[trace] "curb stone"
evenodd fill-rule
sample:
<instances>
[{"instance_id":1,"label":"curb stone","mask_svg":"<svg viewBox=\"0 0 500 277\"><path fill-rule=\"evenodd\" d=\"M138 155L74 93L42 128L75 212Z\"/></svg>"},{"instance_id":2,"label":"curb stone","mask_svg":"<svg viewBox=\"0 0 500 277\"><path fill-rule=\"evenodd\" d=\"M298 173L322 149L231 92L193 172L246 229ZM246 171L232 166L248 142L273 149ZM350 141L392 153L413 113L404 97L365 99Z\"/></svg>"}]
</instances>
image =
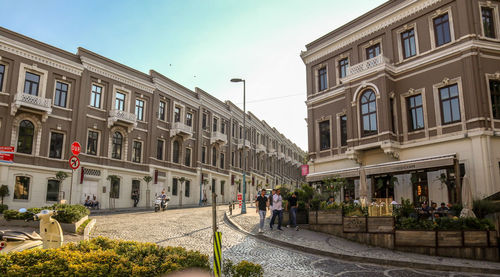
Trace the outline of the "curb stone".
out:
<instances>
[{"instance_id":1,"label":"curb stone","mask_svg":"<svg viewBox=\"0 0 500 277\"><path fill-rule=\"evenodd\" d=\"M84 239L82 240L89 240L90 236L90 233L95 225L96 221L96 219L91 219L91 220L84 229Z\"/></svg>"},{"instance_id":2,"label":"curb stone","mask_svg":"<svg viewBox=\"0 0 500 277\"><path fill-rule=\"evenodd\" d=\"M369 257L365 257L350 255L336 253L303 246L279 240L263 235L254 234L243 229L240 225L235 222L225 212L224 217L227 222L241 232L252 237L272 243L283 247L290 248L311 254L315 254L353 262L372 263L370 264L409 268L429 270L458 272L458 271L471 273L492 274L500 274L500 269L474 267L455 265L443 265L414 262L381 259Z\"/></svg>"}]
</instances>

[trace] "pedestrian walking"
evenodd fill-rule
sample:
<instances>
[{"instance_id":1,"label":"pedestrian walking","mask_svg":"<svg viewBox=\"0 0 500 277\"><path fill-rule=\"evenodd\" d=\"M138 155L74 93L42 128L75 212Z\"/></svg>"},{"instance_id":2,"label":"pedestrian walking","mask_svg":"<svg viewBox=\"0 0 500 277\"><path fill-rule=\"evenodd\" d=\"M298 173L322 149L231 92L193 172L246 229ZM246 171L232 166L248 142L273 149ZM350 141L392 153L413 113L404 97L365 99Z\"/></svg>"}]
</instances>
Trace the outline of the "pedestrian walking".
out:
<instances>
[{"instance_id":1,"label":"pedestrian walking","mask_svg":"<svg viewBox=\"0 0 500 277\"><path fill-rule=\"evenodd\" d=\"M296 222L296 216L298 208L298 202L297 193L295 192L293 192L291 196L288 200L288 207L287 207L290 212L289 214L290 216L289 220L290 224L286 226L289 227L294 227L298 232L298 226Z\"/></svg>"},{"instance_id":2,"label":"pedestrian walking","mask_svg":"<svg viewBox=\"0 0 500 277\"><path fill-rule=\"evenodd\" d=\"M273 201L273 197L275 194L275 189L272 189L271 195L268 198L269 206L268 204L268 209L270 212L270 218L272 217L273 213L273 205L272 207Z\"/></svg>"},{"instance_id":3,"label":"pedestrian walking","mask_svg":"<svg viewBox=\"0 0 500 277\"><path fill-rule=\"evenodd\" d=\"M276 188L276 192L273 196L273 213L270 224L270 228L272 231L273 227L275 218L278 217L278 227L277 229L282 231L281 225L282 223L283 214L282 207L282 198L280 194L280 190Z\"/></svg>"},{"instance_id":4,"label":"pedestrian walking","mask_svg":"<svg viewBox=\"0 0 500 277\"><path fill-rule=\"evenodd\" d=\"M266 213L266 211L269 206L268 200L266 196L265 197L266 190L264 189L262 189L261 193L257 198L255 204L256 202L256 212L259 213L260 218L259 233L261 233L263 232L264 224Z\"/></svg>"}]
</instances>

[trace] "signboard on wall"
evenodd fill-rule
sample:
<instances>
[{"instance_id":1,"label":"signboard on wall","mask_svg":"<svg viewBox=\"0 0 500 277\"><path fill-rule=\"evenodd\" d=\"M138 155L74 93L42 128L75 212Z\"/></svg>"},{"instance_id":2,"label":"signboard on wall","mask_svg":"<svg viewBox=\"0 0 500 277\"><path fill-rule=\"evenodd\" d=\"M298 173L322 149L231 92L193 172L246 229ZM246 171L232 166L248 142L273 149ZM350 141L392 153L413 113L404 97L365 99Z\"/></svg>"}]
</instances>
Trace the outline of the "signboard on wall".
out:
<instances>
[{"instance_id":1,"label":"signboard on wall","mask_svg":"<svg viewBox=\"0 0 500 277\"><path fill-rule=\"evenodd\" d=\"M309 165L302 165L301 168L302 176L305 176L309 174Z\"/></svg>"},{"instance_id":2,"label":"signboard on wall","mask_svg":"<svg viewBox=\"0 0 500 277\"><path fill-rule=\"evenodd\" d=\"M0 162L11 163L13 163L14 151L14 147L8 146L0 146Z\"/></svg>"}]
</instances>

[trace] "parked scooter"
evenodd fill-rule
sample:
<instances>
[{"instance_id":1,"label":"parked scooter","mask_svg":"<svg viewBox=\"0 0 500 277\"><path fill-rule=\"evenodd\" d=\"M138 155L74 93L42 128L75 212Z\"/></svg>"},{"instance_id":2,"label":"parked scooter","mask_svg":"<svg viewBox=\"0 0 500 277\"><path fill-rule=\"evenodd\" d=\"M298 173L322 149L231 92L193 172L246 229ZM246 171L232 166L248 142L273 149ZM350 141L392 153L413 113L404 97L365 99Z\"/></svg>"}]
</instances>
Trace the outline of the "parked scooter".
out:
<instances>
[{"instance_id":1,"label":"parked scooter","mask_svg":"<svg viewBox=\"0 0 500 277\"><path fill-rule=\"evenodd\" d=\"M43 210L41 212L26 220L26 221L35 220L40 220L40 230L38 235L35 231L31 234L26 232L9 230L5 231L0 231L0 254L4 253L21 251L29 249L40 248L57 248L63 245L63 234L62 229L58 221L51 217L57 213L57 211ZM19 210L19 212L23 213L28 211L24 208Z\"/></svg>"},{"instance_id":2,"label":"parked scooter","mask_svg":"<svg viewBox=\"0 0 500 277\"><path fill-rule=\"evenodd\" d=\"M162 198L161 196L157 196L154 202L154 208L155 212L162 211L166 210L168 205L169 198Z\"/></svg>"}]
</instances>

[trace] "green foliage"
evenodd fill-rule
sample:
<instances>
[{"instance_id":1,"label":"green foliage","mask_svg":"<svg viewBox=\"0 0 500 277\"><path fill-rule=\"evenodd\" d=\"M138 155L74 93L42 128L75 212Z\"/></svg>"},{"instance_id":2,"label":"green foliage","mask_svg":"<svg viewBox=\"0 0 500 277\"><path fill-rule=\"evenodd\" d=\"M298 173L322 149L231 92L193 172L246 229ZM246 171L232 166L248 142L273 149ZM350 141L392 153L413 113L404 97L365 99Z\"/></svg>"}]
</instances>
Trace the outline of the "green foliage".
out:
<instances>
[{"instance_id":1,"label":"green foliage","mask_svg":"<svg viewBox=\"0 0 500 277\"><path fill-rule=\"evenodd\" d=\"M449 211L452 215L459 216L463 208L462 204L453 204Z\"/></svg>"},{"instance_id":2,"label":"green foliage","mask_svg":"<svg viewBox=\"0 0 500 277\"><path fill-rule=\"evenodd\" d=\"M0 204L0 213L1 215L4 211L8 210L8 205L6 205Z\"/></svg>"},{"instance_id":3,"label":"green foliage","mask_svg":"<svg viewBox=\"0 0 500 277\"><path fill-rule=\"evenodd\" d=\"M84 231L84 230L88 224L92 219L89 218L83 222L78 228L76 232L78 234L83 235Z\"/></svg>"},{"instance_id":4,"label":"green foliage","mask_svg":"<svg viewBox=\"0 0 500 277\"><path fill-rule=\"evenodd\" d=\"M3 205L4 201L3 202L4 198L4 197L9 196L9 189L7 185L1 185L0 187L0 191L1 205Z\"/></svg>"},{"instance_id":5,"label":"green foliage","mask_svg":"<svg viewBox=\"0 0 500 277\"><path fill-rule=\"evenodd\" d=\"M306 211L307 209L306 210L306 205L305 201L300 200L296 203L298 203L298 206L297 211Z\"/></svg>"},{"instance_id":6,"label":"green foliage","mask_svg":"<svg viewBox=\"0 0 500 277\"><path fill-rule=\"evenodd\" d=\"M327 201L321 201L320 208L322 210L333 210L342 209L343 205L338 203L334 202L328 206Z\"/></svg>"},{"instance_id":7,"label":"green foliage","mask_svg":"<svg viewBox=\"0 0 500 277\"><path fill-rule=\"evenodd\" d=\"M300 200L308 202L308 201L312 199L314 194L314 190L311 186L307 184L303 184L300 189L297 190L298 196Z\"/></svg>"},{"instance_id":8,"label":"green foliage","mask_svg":"<svg viewBox=\"0 0 500 277\"><path fill-rule=\"evenodd\" d=\"M55 176L56 180L60 181L58 182L63 182L68 176L68 174L67 173L62 171L58 171Z\"/></svg>"},{"instance_id":9,"label":"green foliage","mask_svg":"<svg viewBox=\"0 0 500 277\"><path fill-rule=\"evenodd\" d=\"M396 223L396 229L401 230L434 230L436 226L431 220L419 220L415 218L401 218L399 222Z\"/></svg>"},{"instance_id":10,"label":"green foliage","mask_svg":"<svg viewBox=\"0 0 500 277\"><path fill-rule=\"evenodd\" d=\"M346 216L368 216L368 208L366 207L364 208L360 206L362 205L356 204L343 204L342 207L343 215Z\"/></svg>"},{"instance_id":11,"label":"green foliage","mask_svg":"<svg viewBox=\"0 0 500 277\"><path fill-rule=\"evenodd\" d=\"M151 176L147 175L143 177L143 179L146 183L149 187L149 184L152 180L153 178Z\"/></svg>"},{"instance_id":12,"label":"green foliage","mask_svg":"<svg viewBox=\"0 0 500 277\"><path fill-rule=\"evenodd\" d=\"M325 201L321 202L319 198L314 198L311 202L311 209L314 211L318 211L320 208L320 202L321 204Z\"/></svg>"},{"instance_id":13,"label":"green foliage","mask_svg":"<svg viewBox=\"0 0 500 277\"><path fill-rule=\"evenodd\" d=\"M223 276L230 277L260 277L264 276L264 272L262 266L257 264L252 263L244 260L239 263L235 265L231 260L225 258L222 271Z\"/></svg>"},{"instance_id":14,"label":"green foliage","mask_svg":"<svg viewBox=\"0 0 500 277\"><path fill-rule=\"evenodd\" d=\"M288 200L282 200L282 206L283 210L289 210L288 204Z\"/></svg>"},{"instance_id":15,"label":"green foliage","mask_svg":"<svg viewBox=\"0 0 500 277\"><path fill-rule=\"evenodd\" d=\"M29 208L26 213L20 213L15 210L7 210L3 212L5 220L25 220L45 209L50 210L56 210L57 214L53 217L61 223L73 223L90 214L90 211L82 205L57 204L53 204L55 205L39 208Z\"/></svg>"},{"instance_id":16,"label":"green foliage","mask_svg":"<svg viewBox=\"0 0 500 277\"><path fill-rule=\"evenodd\" d=\"M341 191L341 189L345 187L347 183L346 179L335 176L336 177L328 178L324 179L322 183L322 190L326 192L327 192L334 197Z\"/></svg>"},{"instance_id":17,"label":"green foliage","mask_svg":"<svg viewBox=\"0 0 500 277\"><path fill-rule=\"evenodd\" d=\"M403 218L410 217L411 214L415 214L415 210L414 206L409 199L407 199L401 198L401 204L398 206L394 207L393 212L393 214L396 218L397 221L399 218Z\"/></svg>"},{"instance_id":18,"label":"green foliage","mask_svg":"<svg viewBox=\"0 0 500 277\"><path fill-rule=\"evenodd\" d=\"M120 241L100 237L87 241L82 241L77 244L69 244L57 249L39 249L16 252L0 255L0 276L7 276L156 276L190 268L198 268L206 270L210 269L208 256L192 251L188 251L180 247L160 247L152 243L143 243L128 241Z\"/></svg>"},{"instance_id":19,"label":"green foliage","mask_svg":"<svg viewBox=\"0 0 500 277\"><path fill-rule=\"evenodd\" d=\"M475 200L473 203L473 211L475 215L479 218L485 218L486 215L491 214L498 212L500 212L500 202L498 202L487 200Z\"/></svg>"},{"instance_id":20,"label":"green foliage","mask_svg":"<svg viewBox=\"0 0 500 277\"><path fill-rule=\"evenodd\" d=\"M442 218L438 218L434 221L424 219L410 218L403 218L398 222L396 224L396 229L401 230L443 230L441 231L450 230L456 231L467 230L494 230L495 228L493 224L487 219L481 219L469 217L465 218L452 218L444 217Z\"/></svg>"}]
</instances>

